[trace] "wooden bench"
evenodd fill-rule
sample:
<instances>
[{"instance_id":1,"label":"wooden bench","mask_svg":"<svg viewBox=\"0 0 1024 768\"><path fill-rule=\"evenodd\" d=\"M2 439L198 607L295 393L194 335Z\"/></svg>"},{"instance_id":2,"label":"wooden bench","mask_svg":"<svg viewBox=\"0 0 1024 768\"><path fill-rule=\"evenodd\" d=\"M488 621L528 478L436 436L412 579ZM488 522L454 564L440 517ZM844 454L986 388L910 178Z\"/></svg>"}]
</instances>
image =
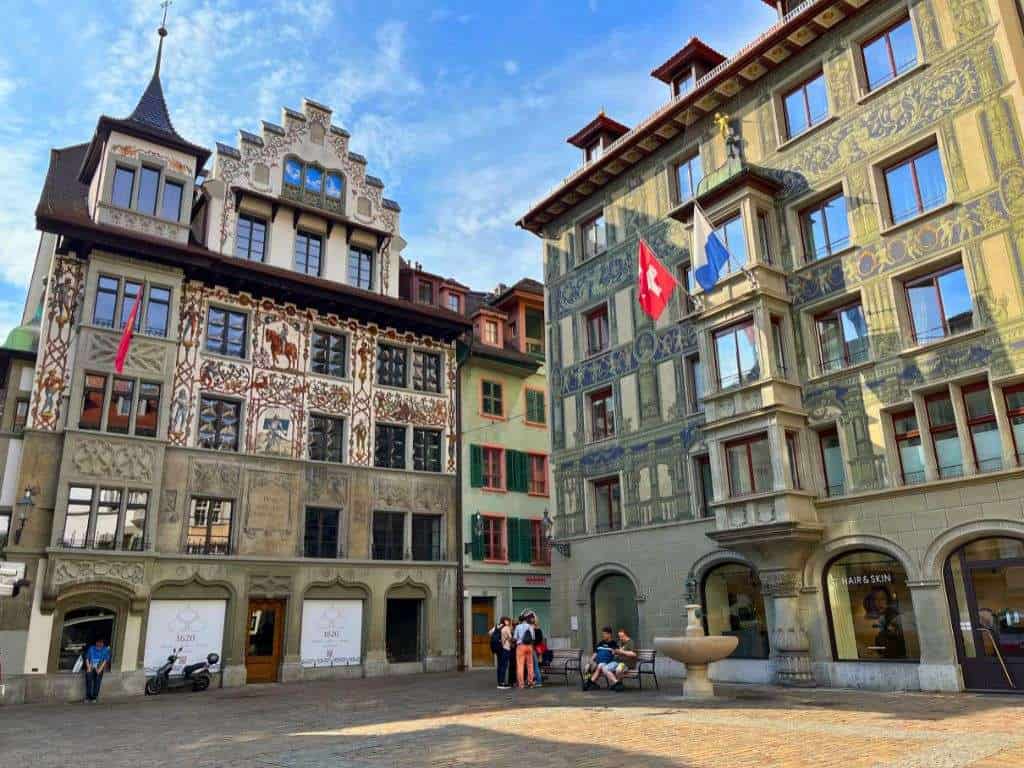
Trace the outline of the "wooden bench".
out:
<instances>
[{"instance_id":1,"label":"wooden bench","mask_svg":"<svg viewBox=\"0 0 1024 768\"><path fill-rule=\"evenodd\" d=\"M637 649L637 663L635 668L631 669L627 668L622 675L621 679L624 683L627 680L636 680L640 689L643 687L643 677L646 676L653 678L656 689L660 690L660 686L656 675L655 667L656 651L652 649ZM598 682L599 686L603 680L607 686L607 679L602 676ZM588 663L588 671L590 666Z\"/></svg>"},{"instance_id":2,"label":"wooden bench","mask_svg":"<svg viewBox=\"0 0 1024 768\"><path fill-rule=\"evenodd\" d=\"M549 664L540 663L540 668L542 679L546 683L550 677L563 677L567 686L572 674L579 675L582 682L582 649L551 649L552 658Z\"/></svg>"}]
</instances>

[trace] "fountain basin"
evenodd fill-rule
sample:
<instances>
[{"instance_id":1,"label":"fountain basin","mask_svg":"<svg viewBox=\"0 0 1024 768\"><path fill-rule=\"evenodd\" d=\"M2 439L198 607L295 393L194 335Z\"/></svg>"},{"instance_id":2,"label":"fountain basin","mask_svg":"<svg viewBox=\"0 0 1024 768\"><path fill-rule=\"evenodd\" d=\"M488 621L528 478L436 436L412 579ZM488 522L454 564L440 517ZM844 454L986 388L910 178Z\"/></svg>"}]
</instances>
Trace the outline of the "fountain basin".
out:
<instances>
[{"instance_id":1,"label":"fountain basin","mask_svg":"<svg viewBox=\"0 0 1024 768\"><path fill-rule=\"evenodd\" d=\"M654 646L659 653L686 665L686 677L683 688L683 697L690 699L705 699L714 697L713 687L708 675L707 665L725 658L735 651L739 641L737 637L717 635L706 636L699 617L700 605L686 605L688 622L685 637L654 637Z\"/></svg>"}]
</instances>

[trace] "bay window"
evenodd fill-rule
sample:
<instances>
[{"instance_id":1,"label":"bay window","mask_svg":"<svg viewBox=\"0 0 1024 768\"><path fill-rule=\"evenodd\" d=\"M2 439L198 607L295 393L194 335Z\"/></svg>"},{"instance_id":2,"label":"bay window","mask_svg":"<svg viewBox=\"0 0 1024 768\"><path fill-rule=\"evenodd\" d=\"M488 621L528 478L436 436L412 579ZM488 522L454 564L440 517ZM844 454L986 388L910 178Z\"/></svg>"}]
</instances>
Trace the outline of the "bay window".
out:
<instances>
[{"instance_id":1,"label":"bay window","mask_svg":"<svg viewBox=\"0 0 1024 768\"><path fill-rule=\"evenodd\" d=\"M747 260L747 250L746 235L742 215L738 214L716 227L715 234L729 253L729 260L721 266L720 271L722 275L730 274L738 266L746 264Z\"/></svg>"},{"instance_id":2,"label":"bay window","mask_svg":"<svg viewBox=\"0 0 1024 768\"><path fill-rule=\"evenodd\" d=\"M923 448L915 410L912 408L892 414L893 431L900 463L901 475L903 484L913 484L922 482L926 479Z\"/></svg>"},{"instance_id":3,"label":"bay window","mask_svg":"<svg viewBox=\"0 0 1024 768\"><path fill-rule=\"evenodd\" d=\"M889 209L892 224L898 224L939 206L947 201L947 187L937 145L932 146L883 170L888 195Z\"/></svg>"},{"instance_id":4,"label":"bay window","mask_svg":"<svg viewBox=\"0 0 1024 768\"><path fill-rule=\"evenodd\" d=\"M741 496L769 491L773 488L771 453L767 435L761 434L724 444L731 497Z\"/></svg>"},{"instance_id":5,"label":"bay window","mask_svg":"<svg viewBox=\"0 0 1024 768\"><path fill-rule=\"evenodd\" d=\"M906 282L905 289L912 327L913 337L916 344L922 344L937 340L953 334L969 331L973 326L973 304L963 266L958 264L946 269Z\"/></svg>"},{"instance_id":6,"label":"bay window","mask_svg":"<svg viewBox=\"0 0 1024 768\"><path fill-rule=\"evenodd\" d=\"M868 335L862 304L858 301L831 310L817 317L816 322L821 370L825 373L867 361L869 354Z\"/></svg>"},{"instance_id":7,"label":"bay window","mask_svg":"<svg viewBox=\"0 0 1024 768\"><path fill-rule=\"evenodd\" d=\"M761 377L756 341L756 331L753 321L749 319L738 324L716 331L713 336L718 372L718 389L725 389L755 381Z\"/></svg>"},{"instance_id":8,"label":"bay window","mask_svg":"<svg viewBox=\"0 0 1024 768\"><path fill-rule=\"evenodd\" d=\"M1024 384L1011 387L1004 390L1004 397L1008 419L1010 423L1017 463L1021 464L1021 458L1024 454Z\"/></svg>"},{"instance_id":9,"label":"bay window","mask_svg":"<svg viewBox=\"0 0 1024 768\"><path fill-rule=\"evenodd\" d=\"M938 473L940 478L958 477L963 474L963 460L960 441L956 426L955 413L951 398L948 391L927 397L925 401L929 424L929 428L936 458Z\"/></svg>"},{"instance_id":10,"label":"bay window","mask_svg":"<svg viewBox=\"0 0 1024 768\"><path fill-rule=\"evenodd\" d=\"M160 384L119 377L110 377L100 374L88 373L84 375L82 408L78 424L78 429L101 430L116 434L134 434L138 436L153 437L157 436L161 389ZM109 402L107 397L110 383Z\"/></svg>"},{"instance_id":11,"label":"bay window","mask_svg":"<svg viewBox=\"0 0 1024 768\"><path fill-rule=\"evenodd\" d=\"M1002 469L1002 450L1001 441L992 400L987 381L963 388L962 393L975 461L978 472L996 471Z\"/></svg>"},{"instance_id":12,"label":"bay window","mask_svg":"<svg viewBox=\"0 0 1024 768\"><path fill-rule=\"evenodd\" d=\"M142 551L144 547L145 524L149 501L148 491L125 490L121 488L94 487L74 485L70 487L62 541L62 547L133 551Z\"/></svg>"}]
</instances>

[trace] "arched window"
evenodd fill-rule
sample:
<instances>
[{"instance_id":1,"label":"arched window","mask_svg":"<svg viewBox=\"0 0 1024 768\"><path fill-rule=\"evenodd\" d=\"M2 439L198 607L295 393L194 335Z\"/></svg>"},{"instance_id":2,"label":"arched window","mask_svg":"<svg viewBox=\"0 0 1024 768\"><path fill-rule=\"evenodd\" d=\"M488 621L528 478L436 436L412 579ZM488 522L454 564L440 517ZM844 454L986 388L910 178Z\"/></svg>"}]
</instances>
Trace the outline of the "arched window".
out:
<instances>
[{"instance_id":1,"label":"arched window","mask_svg":"<svg viewBox=\"0 0 1024 768\"><path fill-rule=\"evenodd\" d=\"M704 577L702 584L702 596L705 630L710 635L736 636L739 640L738 646L729 658L767 659L770 651L764 601L759 582L753 569L741 563L725 563L709 570Z\"/></svg>"},{"instance_id":2,"label":"arched window","mask_svg":"<svg viewBox=\"0 0 1024 768\"><path fill-rule=\"evenodd\" d=\"M81 653L98 639L103 639L109 648L112 644L116 614L106 608L91 607L69 611L64 616L58 662L58 671L71 671Z\"/></svg>"},{"instance_id":3,"label":"arched window","mask_svg":"<svg viewBox=\"0 0 1024 768\"><path fill-rule=\"evenodd\" d=\"M905 569L896 559L880 552L861 551L844 554L832 561L825 571L825 594L830 624L834 658L840 661L875 660L917 661L920 655L918 632Z\"/></svg>"},{"instance_id":4,"label":"arched window","mask_svg":"<svg viewBox=\"0 0 1024 768\"><path fill-rule=\"evenodd\" d=\"M606 626L610 626L614 629L625 628L630 637L636 638L638 626L636 594L632 581L622 573L613 573L601 577L594 585L592 592L592 630L595 641L600 638L601 629Z\"/></svg>"}]
</instances>

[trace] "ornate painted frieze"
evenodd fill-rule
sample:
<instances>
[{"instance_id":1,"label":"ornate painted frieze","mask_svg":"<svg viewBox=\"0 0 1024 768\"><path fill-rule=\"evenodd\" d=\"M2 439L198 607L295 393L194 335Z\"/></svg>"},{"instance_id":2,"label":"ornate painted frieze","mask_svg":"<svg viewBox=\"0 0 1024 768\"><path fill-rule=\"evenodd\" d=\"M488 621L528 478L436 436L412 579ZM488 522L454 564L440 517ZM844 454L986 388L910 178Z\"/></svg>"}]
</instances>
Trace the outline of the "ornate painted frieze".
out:
<instances>
[{"instance_id":1,"label":"ornate painted frieze","mask_svg":"<svg viewBox=\"0 0 1024 768\"><path fill-rule=\"evenodd\" d=\"M446 427L448 411L446 401L442 398L409 394L387 390L377 390L374 395L374 420L408 423L418 426Z\"/></svg>"},{"instance_id":2,"label":"ornate painted frieze","mask_svg":"<svg viewBox=\"0 0 1024 768\"><path fill-rule=\"evenodd\" d=\"M152 482L156 468L157 450L154 446L123 440L94 437L79 437L72 445L70 451L70 463L76 475L109 478L114 477L125 480Z\"/></svg>"}]
</instances>

